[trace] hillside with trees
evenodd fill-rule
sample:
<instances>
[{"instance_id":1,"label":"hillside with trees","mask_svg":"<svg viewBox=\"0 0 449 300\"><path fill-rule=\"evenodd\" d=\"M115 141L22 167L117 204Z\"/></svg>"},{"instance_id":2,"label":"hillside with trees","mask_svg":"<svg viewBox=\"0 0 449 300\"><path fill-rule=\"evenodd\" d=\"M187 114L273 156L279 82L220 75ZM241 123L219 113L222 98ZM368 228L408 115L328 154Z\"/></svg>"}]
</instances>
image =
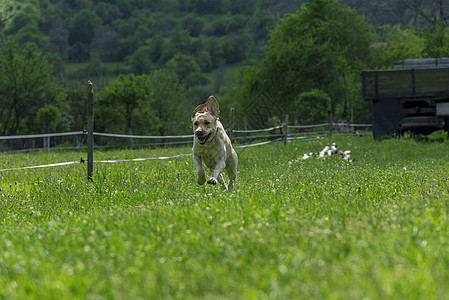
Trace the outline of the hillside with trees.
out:
<instances>
[{"instance_id":1,"label":"hillside with trees","mask_svg":"<svg viewBox=\"0 0 449 300\"><path fill-rule=\"evenodd\" d=\"M218 1L179 0L162 1L120 0L106 1L86 0L80 1L58 0L5 0L0 3L0 26L3 38L3 46L20 48L31 45L47 58L52 77L66 93L54 104L62 113L56 130L76 130L83 128L85 120L82 115L84 107L83 85L89 79L93 80L97 93L115 81L121 75L133 74L139 76L154 74L150 77L159 82L158 75L170 73L168 85L172 84L175 76L176 85L175 90L181 90L178 106L190 108L212 93L218 94L226 81L228 70L255 63L263 54L269 28L286 12L299 10L299 2L294 0L272 1L255 0L241 1L222 0ZM5 125L2 135L42 131L37 125L30 105L30 115L11 113L16 118L25 119L13 127ZM96 126L103 130L129 132L129 125L125 119L97 121ZM148 129L147 133L161 133L161 129L142 127ZM168 124L158 125L166 128L175 120L163 120ZM151 97L160 101L161 96L151 92ZM98 114L111 116L98 107ZM109 127L113 124L123 124L121 128ZM2 113L9 116L9 110ZM8 100L11 104L16 100Z\"/></svg>"},{"instance_id":2,"label":"hillside with trees","mask_svg":"<svg viewBox=\"0 0 449 300\"><path fill-rule=\"evenodd\" d=\"M182 0L159 1L149 0L145 1L131 0L102 1L90 0L77 1L59 0L13 0L2 3L4 12L3 33L7 36L14 36L19 44L33 42L46 53L52 53L60 57L63 62L84 62L95 59L105 62L125 62L129 64L129 71L138 74L148 73L154 69L167 67L173 69L189 83L194 84L207 80L199 75L224 65L247 62L259 57L263 50L268 28L275 22L276 18L286 12L295 12L299 7L299 2L293 0L273 1L252 0L244 1L232 1L226 0L214 1ZM189 66L189 71L184 70L179 64Z\"/></svg>"},{"instance_id":3,"label":"hillside with trees","mask_svg":"<svg viewBox=\"0 0 449 300\"><path fill-rule=\"evenodd\" d=\"M190 128L188 117L192 108L211 94L218 96L223 111L234 105L239 118L244 118L248 103L264 92L284 112L298 113L298 122L318 121L325 116L317 104L323 102L328 112L347 120L351 111L355 120L369 121L370 106L361 99L359 71L368 68L388 68L393 61L409 58L449 56L448 3L438 0L417 1L393 0L346 1L328 0L216 0L109 0L3 0L0 4L1 49L0 53L1 135L7 135L72 130L85 128L85 89L88 78L94 82L96 94L96 130L119 133L159 134L188 132Z\"/></svg>"},{"instance_id":4,"label":"hillside with trees","mask_svg":"<svg viewBox=\"0 0 449 300\"><path fill-rule=\"evenodd\" d=\"M229 101L234 101L232 105L240 108L235 111L245 114L250 108L247 103L253 103L261 95L279 108L278 112L292 114L300 124L327 122L331 113L335 119L366 123L370 122L371 104L362 99L360 72L365 69L380 69L391 68L393 62L412 58L449 57L449 30L448 26L449 6L441 1L368 1L362 6L351 1L356 9L335 0L311 0L305 2L295 14L290 14L279 20L270 32L266 53L257 63L244 69L239 84L230 89L227 95ZM378 15L380 6L385 8L384 15L388 24L382 23ZM269 115L262 115L253 123L261 125L268 119ZM377 10L368 10L373 4L377 4ZM359 12L366 11L366 16Z\"/></svg>"}]
</instances>

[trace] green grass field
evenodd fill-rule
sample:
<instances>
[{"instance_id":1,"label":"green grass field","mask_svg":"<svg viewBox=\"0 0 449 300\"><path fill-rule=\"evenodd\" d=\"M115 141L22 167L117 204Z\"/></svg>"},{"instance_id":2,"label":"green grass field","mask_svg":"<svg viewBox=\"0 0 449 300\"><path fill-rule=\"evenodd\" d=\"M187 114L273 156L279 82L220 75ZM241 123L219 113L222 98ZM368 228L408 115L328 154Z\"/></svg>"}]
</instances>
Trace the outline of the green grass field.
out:
<instances>
[{"instance_id":1,"label":"green grass field","mask_svg":"<svg viewBox=\"0 0 449 300\"><path fill-rule=\"evenodd\" d=\"M236 150L239 156L239 171L235 189L232 193L222 192L218 186L198 186L191 156L167 160L95 164L93 183L86 182L86 164L57 167L0 172L1 187L0 198L0 299L447 299L449 294L449 143L421 142L410 139L375 141L370 137L340 137L328 140L272 144ZM0 169L77 160L86 154L79 152L54 152L0 154ZM191 152L188 147L180 148L95 152L95 160L167 156ZM291 164L287 163L310 151L317 152L335 140L341 150L351 150L355 163L347 163L337 156L325 160L311 159Z\"/></svg>"}]
</instances>

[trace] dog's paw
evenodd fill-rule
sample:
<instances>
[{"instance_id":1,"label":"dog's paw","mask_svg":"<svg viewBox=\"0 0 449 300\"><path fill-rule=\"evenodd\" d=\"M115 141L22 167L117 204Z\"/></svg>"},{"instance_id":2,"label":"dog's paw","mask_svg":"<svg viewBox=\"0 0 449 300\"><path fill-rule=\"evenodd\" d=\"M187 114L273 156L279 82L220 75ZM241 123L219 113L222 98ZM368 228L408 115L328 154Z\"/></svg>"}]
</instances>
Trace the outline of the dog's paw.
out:
<instances>
[{"instance_id":1,"label":"dog's paw","mask_svg":"<svg viewBox=\"0 0 449 300\"><path fill-rule=\"evenodd\" d=\"M212 177L206 182L209 184L216 185L217 183L217 179Z\"/></svg>"},{"instance_id":2,"label":"dog's paw","mask_svg":"<svg viewBox=\"0 0 449 300\"><path fill-rule=\"evenodd\" d=\"M204 175L202 176L199 175L197 178L197 182L199 185L203 185L206 181L206 179Z\"/></svg>"}]
</instances>

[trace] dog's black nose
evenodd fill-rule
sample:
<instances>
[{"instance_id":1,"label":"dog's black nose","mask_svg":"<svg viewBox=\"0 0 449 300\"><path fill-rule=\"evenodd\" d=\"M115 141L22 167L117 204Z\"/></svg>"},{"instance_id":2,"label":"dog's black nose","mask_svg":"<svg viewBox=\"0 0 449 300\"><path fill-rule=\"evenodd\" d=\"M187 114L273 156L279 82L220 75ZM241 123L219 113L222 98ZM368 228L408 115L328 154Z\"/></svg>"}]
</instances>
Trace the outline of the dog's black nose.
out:
<instances>
[{"instance_id":1,"label":"dog's black nose","mask_svg":"<svg viewBox=\"0 0 449 300\"><path fill-rule=\"evenodd\" d=\"M204 132L202 130L198 130L197 132L196 130L196 135L199 137L203 136Z\"/></svg>"}]
</instances>

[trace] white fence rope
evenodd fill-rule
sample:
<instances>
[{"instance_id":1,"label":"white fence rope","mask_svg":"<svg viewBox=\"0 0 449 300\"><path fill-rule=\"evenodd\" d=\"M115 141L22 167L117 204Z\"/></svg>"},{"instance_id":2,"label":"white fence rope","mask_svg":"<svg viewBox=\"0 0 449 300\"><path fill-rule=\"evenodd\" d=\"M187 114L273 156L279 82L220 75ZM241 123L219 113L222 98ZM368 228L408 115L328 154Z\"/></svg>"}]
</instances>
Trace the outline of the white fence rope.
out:
<instances>
[{"instance_id":1,"label":"white fence rope","mask_svg":"<svg viewBox=\"0 0 449 300\"><path fill-rule=\"evenodd\" d=\"M288 128L299 129L314 128L319 127L328 126L331 124L327 123L321 123L323 124L307 125L289 125ZM336 123L332 123L333 126L337 125Z\"/></svg>"},{"instance_id":2,"label":"white fence rope","mask_svg":"<svg viewBox=\"0 0 449 300\"><path fill-rule=\"evenodd\" d=\"M165 160L182 157L189 156L193 155L191 154L180 154L178 155L171 156L167 156L148 158L141 158L129 159L111 160L106 160L94 161L94 163L111 163L124 162L137 161L156 160Z\"/></svg>"},{"instance_id":3,"label":"white fence rope","mask_svg":"<svg viewBox=\"0 0 449 300\"><path fill-rule=\"evenodd\" d=\"M93 162L95 163L112 163L137 161L158 160L166 160L176 158L184 157L193 155L190 153L188 154L182 154L170 156L155 157L147 158L124 159L114 160L99 160ZM20 167L4 169L0 169L0 172L21 170L30 169L41 168L62 166L76 164L81 164L86 163L84 159L79 160L81 161L76 161L64 162L34 166ZM280 137L279 139L268 141L256 143L245 145L237 145L233 148L245 148L263 145L283 141ZM302 137L290 138L289 136L288 140L298 140L300 139L306 141L317 140L312 138L307 139L306 137Z\"/></svg>"},{"instance_id":4,"label":"white fence rope","mask_svg":"<svg viewBox=\"0 0 449 300\"><path fill-rule=\"evenodd\" d=\"M180 155L168 156L157 157L147 158L123 159L117 160L102 160L94 161L94 163L110 163L125 162L136 161L157 160L165 160L187 156L191 156L193 154L178 154ZM85 163L85 160L81 159L83 160L78 161L74 161L57 163L41 165L33 166L21 167L5 169L0 169L0 172L7 171L11 171L29 169L39 168L52 167L62 166L66 165L79 164Z\"/></svg>"},{"instance_id":5,"label":"white fence rope","mask_svg":"<svg viewBox=\"0 0 449 300\"><path fill-rule=\"evenodd\" d=\"M147 158L124 159L114 160L99 160L93 162L95 163L111 163L126 162L135 161L158 160L165 160L187 156L191 156L193 154L182 154L170 156L155 157ZM33 166L21 167L5 169L0 169L0 172L10 171L39 168L52 167L68 165L76 164L85 163L85 160L81 159L80 161L74 161L57 163L41 165ZM263 145L279 141L282 139L276 139L278 140L269 141L258 143L246 145L238 145L234 148L244 148L256 146Z\"/></svg>"},{"instance_id":6,"label":"white fence rope","mask_svg":"<svg viewBox=\"0 0 449 300\"><path fill-rule=\"evenodd\" d=\"M170 156L155 157L147 158L124 159L112 160L99 160L93 162L95 163L112 163L137 161L158 160L166 160L170 159L183 157L187 156L191 156L193 154L182 154ZM5 169L0 169L0 172L21 170L28 169L40 168L53 167L68 165L84 163L86 162L83 159L79 161L74 161L57 163L41 165L33 166L21 167ZM236 148L244 148L256 146L263 145L279 141L282 139L276 139L278 140L269 141L258 143L246 145L240 145L234 147Z\"/></svg>"},{"instance_id":7,"label":"white fence rope","mask_svg":"<svg viewBox=\"0 0 449 300\"><path fill-rule=\"evenodd\" d=\"M119 138L146 139L174 139L193 138L193 134L182 135L154 136L131 135L119 134L105 133L93 132L94 136L114 137ZM55 137L68 136L84 135L88 132L84 131L73 131L75 132L54 133L38 134L24 135L4 136L0 136L0 140L26 139ZM275 130L284 128L286 126L285 125L262 129L248 130L233 130L232 133L256 133L267 132ZM331 124L329 123L321 123L323 124L307 125L288 125L288 129L304 129L328 126ZM373 124L361 124L339 123L332 123L332 126L338 126L361 127L371 127ZM253 136L256 138L259 138L263 136ZM243 138L251 138L251 136L247 136ZM277 135L270 135L271 137ZM305 133L298 133L301 134L307 134Z\"/></svg>"},{"instance_id":8,"label":"white fence rope","mask_svg":"<svg viewBox=\"0 0 449 300\"><path fill-rule=\"evenodd\" d=\"M21 167L5 169L0 169L0 172L8 171L12 171L28 169L41 168L49 167L53 167L67 165L83 163L85 161L73 161L69 162L65 162L57 163L42 165L33 166Z\"/></svg>"},{"instance_id":9,"label":"white fence rope","mask_svg":"<svg viewBox=\"0 0 449 300\"><path fill-rule=\"evenodd\" d=\"M306 135L317 134L324 134L330 131L317 131L315 132L287 133L287 135L283 134L277 134L253 136L234 137L233 140L244 139L277 138L272 140L250 144L242 145L234 145L235 148L245 148L263 145L281 141L287 136L287 140L298 140L307 141L316 140L316 138L307 138ZM8 136L0 136L0 140L17 139L46 138L63 136L84 135L87 131L78 131L74 132L59 133L43 134L24 135ZM193 138L192 134L187 135L169 136L150 136L128 135L120 134L100 133L94 132L94 135L99 136L123 138L148 139L172 139ZM102 160L94 161L94 163L111 163L137 161L156 160L165 160L187 156L191 156L193 154L178 154L180 155L145 158L126 159L114 160ZM82 159L79 161L75 161L55 163L42 165L21 167L14 168L0 169L0 172L39 168L53 167L83 163L86 162ZM272 128L249 130L233 130L232 133L258 133L271 131L284 128L285 126L270 127ZM289 129L301 129L321 127L331 125L328 123L322 123L324 124L306 125L297 126L297 125L288 126ZM370 124L358 124L336 123L332 123L332 126L368 127L373 126ZM179 142L166 143L169 144L179 144ZM185 143L192 142L190 141L186 141Z\"/></svg>"},{"instance_id":10,"label":"white fence rope","mask_svg":"<svg viewBox=\"0 0 449 300\"><path fill-rule=\"evenodd\" d=\"M275 126L277 127L273 127L265 129L246 130L233 130L233 132L238 133L254 133L265 132L274 130L284 128L284 126Z\"/></svg>"},{"instance_id":11,"label":"white fence rope","mask_svg":"<svg viewBox=\"0 0 449 300\"><path fill-rule=\"evenodd\" d=\"M94 136L98 136L113 137L121 138L148 139L168 139L187 138L193 138L193 134L187 135L167 136L147 136L133 135L115 134L105 133L101 133L93 132Z\"/></svg>"},{"instance_id":12,"label":"white fence rope","mask_svg":"<svg viewBox=\"0 0 449 300\"><path fill-rule=\"evenodd\" d=\"M0 136L0 140L20 139L42 138L50 137L69 136L77 135L81 135L85 133L84 131L77 131L75 132L55 133L40 134L24 135L4 136Z\"/></svg>"}]
</instances>

